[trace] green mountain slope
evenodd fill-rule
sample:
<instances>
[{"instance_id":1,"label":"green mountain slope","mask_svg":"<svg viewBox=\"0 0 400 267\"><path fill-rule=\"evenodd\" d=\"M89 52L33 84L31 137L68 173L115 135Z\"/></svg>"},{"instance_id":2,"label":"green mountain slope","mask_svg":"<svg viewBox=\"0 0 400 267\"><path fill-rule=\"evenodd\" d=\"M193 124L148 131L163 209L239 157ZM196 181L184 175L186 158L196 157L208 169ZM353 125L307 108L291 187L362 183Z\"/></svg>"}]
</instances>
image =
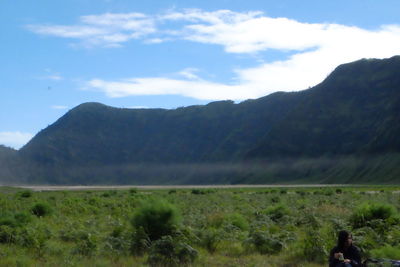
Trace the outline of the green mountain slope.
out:
<instances>
[{"instance_id":1,"label":"green mountain slope","mask_svg":"<svg viewBox=\"0 0 400 267\"><path fill-rule=\"evenodd\" d=\"M363 60L339 66L326 80L314 88L301 92L305 97L285 118L274 126L257 146L248 153L248 157L266 158L302 156L314 157L324 155L351 154L360 154L372 152L400 152L399 139L400 75L400 57L394 57L386 60Z\"/></svg>"},{"instance_id":2,"label":"green mountain slope","mask_svg":"<svg viewBox=\"0 0 400 267\"><path fill-rule=\"evenodd\" d=\"M10 184L17 179L19 179L23 177L23 176L20 169L22 165L17 154L17 151L11 148L0 145L0 185L5 183Z\"/></svg>"},{"instance_id":3,"label":"green mountain slope","mask_svg":"<svg viewBox=\"0 0 400 267\"><path fill-rule=\"evenodd\" d=\"M257 99L235 104L231 101L220 101L201 106L192 106L173 110L155 109L119 109L96 103L85 103L71 110L53 124L36 135L28 144L18 151L18 158L28 170L23 176L31 182L92 184L97 183L136 183L141 184L168 183L172 184L183 183L199 184L212 183L259 183L282 182L399 182L400 150L400 56L379 60L361 60L340 66L320 84L308 90L290 93L279 92Z\"/></svg>"},{"instance_id":4,"label":"green mountain slope","mask_svg":"<svg viewBox=\"0 0 400 267\"><path fill-rule=\"evenodd\" d=\"M230 160L240 157L247 148L252 145L275 123L281 120L299 99L294 97L290 94L277 93L263 98L238 104L228 101L214 102L204 106L194 106L172 110L152 109L137 110L112 108L98 103L85 103L73 109L48 128L42 131L19 151L23 156L46 165L63 164L68 165L115 164L136 162L176 163L222 161Z\"/></svg>"}]
</instances>

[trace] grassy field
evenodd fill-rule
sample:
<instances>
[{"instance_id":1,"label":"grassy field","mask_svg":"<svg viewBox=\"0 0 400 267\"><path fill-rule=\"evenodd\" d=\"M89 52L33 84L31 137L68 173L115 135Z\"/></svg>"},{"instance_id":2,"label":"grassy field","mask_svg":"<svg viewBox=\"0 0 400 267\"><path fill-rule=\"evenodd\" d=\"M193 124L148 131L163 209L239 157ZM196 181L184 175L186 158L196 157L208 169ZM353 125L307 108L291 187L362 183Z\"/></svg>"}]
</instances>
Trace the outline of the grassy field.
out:
<instances>
[{"instance_id":1,"label":"grassy field","mask_svg":"<svg viewBox=\"0 0 400 267\"><path fill-rule=\"evenodd\" d=\"M180 266L184 265L197 266L326 266L329 249L335 245L337 231L347 229L353 233L356 245L361 249L363 257L394 258L400 259L400 219L398 211L400 207L400 186L368 186L300 187L249 188L179 188L157 189L130 188L108 190L38 191L8 187L0 187L0 266Z\"/></svg>"}]
</instances>

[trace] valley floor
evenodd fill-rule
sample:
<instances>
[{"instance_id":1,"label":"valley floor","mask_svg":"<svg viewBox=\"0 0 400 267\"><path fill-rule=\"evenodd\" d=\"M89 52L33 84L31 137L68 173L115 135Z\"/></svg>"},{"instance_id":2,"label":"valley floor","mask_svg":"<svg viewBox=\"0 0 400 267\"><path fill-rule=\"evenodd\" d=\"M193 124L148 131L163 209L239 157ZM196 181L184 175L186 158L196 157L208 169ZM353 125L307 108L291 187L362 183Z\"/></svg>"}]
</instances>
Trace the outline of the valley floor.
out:
<instances>
[{"instance_id":1,"label":"valley floor","mask_svg":"<svg viewBox=\"0 0 400 267\"><path fill-rule=\"evenodd\" d=\"M191 189L195 188L200 189L230 189L253 188L316 188L331 187L356 186L358 185L330 184L253 184L242 184L238 185L84 185L86 186L80 185L76 186L64 185L57 186L51 185L18 185L12 187L28 189L35 191L60 191L65 190L69 191L80 190L126 190L132 188L142 189L146 190L157 189Z\"/></svg>"},{"instance_id":2,"label":"valley floor","mask_svg":"<svg viewBox=\"0 0 400 267\"><path fill-rule=\"evenodd\" d=\"M261 185L257 186L223 186L101 187L0 187L0 266L209 266L300 266L309 267L327 266L329 250L335 245L337 232L346 229L353 233L355 243L360 249L363 258L385 258L400 259L400 186L288 185ZM157 229L166 230L160 234Z\"/></svg>"}]
</instances>

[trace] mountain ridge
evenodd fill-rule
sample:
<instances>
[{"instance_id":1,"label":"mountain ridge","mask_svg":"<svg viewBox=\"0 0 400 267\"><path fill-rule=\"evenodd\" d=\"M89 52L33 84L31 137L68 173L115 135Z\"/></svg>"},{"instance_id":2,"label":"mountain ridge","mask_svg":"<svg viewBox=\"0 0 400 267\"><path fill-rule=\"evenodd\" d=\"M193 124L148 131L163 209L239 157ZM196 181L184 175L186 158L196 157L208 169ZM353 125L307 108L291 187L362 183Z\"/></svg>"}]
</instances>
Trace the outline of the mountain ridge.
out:
<instances>
[{"instance_id":1,"label":"mountain ridge","mask_svg":"<svg viewBox=\"0 0 400 267\"><path fill-rule=\"evenodd\" d=\"M302 179L329 181L347 173L343 180L350 181L354 178L361 182L368 182L372 176L365 175L360 177L352 171L353 167L337 163L345 172L334 174L335 162L341 162L338 157L349 159L353 157L366 158L370 164L379 164L392 181L397 182L394 173L398 173L393 164L385 164L387 157L396 159L400 149L399 135L400 131L400 73L400 55L387 59L364 59L338 66L324 81L312 88L296 92L278 92L256 99L244 101L236 104L232 101L218 101L203 105L171 109L132 109L116 108L93 102L84 103L72 109L53 124L40 132L27 144L18 151L18 157L29 166L29 172L24 179L35 182L40 175L41 182L58 183L87 183L110 182L125 183L131 181L144 184L150 182L170 183L176 181L183 183L203 183L207 181L231 183L251 181L258 183L274 181L291 181ZM285 175L285 168L280 162L302 162L306 159L328 158L332 166L328 168L333 178L323 177L322 167L307 163L309 171L299 170L294 167ZM272 161L280 170L279 174L266 167ZM216 174L203 168L213 164ZM349 160L358 164L365 170L368 166L356 160ZM149 170L148 166L158 165L161 171ZM86 178L95 173L99 178ZM387 179L383 176L375 181ZM255 171L248 171L249 165ZM208 173L204 178L200 173ZM163 177L158 179L153 176Z\"/></svg>"}]
</instances>

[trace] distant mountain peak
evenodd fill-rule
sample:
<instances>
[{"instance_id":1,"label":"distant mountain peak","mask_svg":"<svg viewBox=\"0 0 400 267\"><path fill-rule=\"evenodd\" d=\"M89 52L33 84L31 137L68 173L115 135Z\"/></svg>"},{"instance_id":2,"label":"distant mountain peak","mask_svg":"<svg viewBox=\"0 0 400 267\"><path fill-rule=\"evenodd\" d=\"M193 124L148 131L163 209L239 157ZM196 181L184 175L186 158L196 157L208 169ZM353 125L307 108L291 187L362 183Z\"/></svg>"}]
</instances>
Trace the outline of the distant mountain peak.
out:
<instances>
[{"instance_id":1,"label":"distant mountain peak","mask_svg":"<svg viewBox=\"0 0 400 267\"><path fill-rule=\"evenodd\" d=\"M389 77L384 75L385 70L387 70L387 75L398 75L398 73L392 71L400 66L400 56L393 56L393 57L384 59L368 58L364 58L353 62L342 64L335 68L333 72L322 82L325 83L330 82L345 81L352 79L354 84L354 82L358 82L360 79L371 82L376 79L386 79ZM374 75L377 73L381 73L381 76Z\"/></svg>"},{"instance_id":2,"label":"distant mountain peak","mask_svg":"<svg viewBox=\"0 0 400 267\"><path fill-rule=\"evenodd\" d=\"M75 110L83 110L90 109L107 108L113 108L110 106L108 106L104 104L97 102L86 102L79 105L72 109Z\"/></svg>"}]
</instances>

